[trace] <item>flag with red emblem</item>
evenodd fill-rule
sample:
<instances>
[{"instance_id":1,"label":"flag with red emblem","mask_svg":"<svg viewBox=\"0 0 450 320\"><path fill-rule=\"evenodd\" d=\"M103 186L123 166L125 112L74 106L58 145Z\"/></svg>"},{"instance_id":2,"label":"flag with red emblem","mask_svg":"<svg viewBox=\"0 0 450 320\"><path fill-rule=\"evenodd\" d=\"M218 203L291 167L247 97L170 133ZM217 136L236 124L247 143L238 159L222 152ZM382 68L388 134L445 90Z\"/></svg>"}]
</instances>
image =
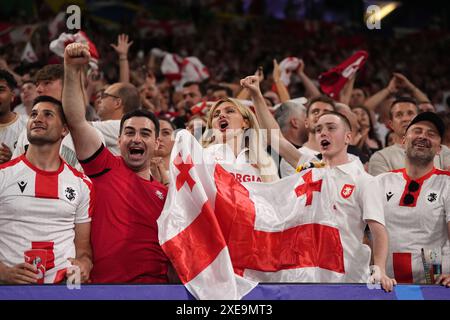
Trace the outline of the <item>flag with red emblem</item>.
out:
<instances>
[{"instance_id":1,"label":"flag with red emblem","mask_svg":"<svg viewBox=\"0 0 450 320\"><path fill-rule=\"evenodd\" d=\"M361 50L358 51L339 65L319 75L319 81L320 87L323 92L338 102L340 99L340 93L343 88L349 79L359 70L363 67L368 57L368 52Z\"/></svg>"},{"instance_id":2,"label":"flag with red emblem","mask_svg":"<svg viewBox=\"0 0 450 320\"><path fill-rule=\"evenodd\" d=\"M219 164L205 162L202 155L203 148L189 132L183 130L178 133L171 156L170 173L170 186L165 207L158 221L159 239L163 249L172 262L182 282L197 299L240 299L253 289L259 282L341 282L345 274L343 248L340 235L332 210L333 200L331 187L324 170L314 169L271 183L239 182Z\"/></svg>"}]
</instances>

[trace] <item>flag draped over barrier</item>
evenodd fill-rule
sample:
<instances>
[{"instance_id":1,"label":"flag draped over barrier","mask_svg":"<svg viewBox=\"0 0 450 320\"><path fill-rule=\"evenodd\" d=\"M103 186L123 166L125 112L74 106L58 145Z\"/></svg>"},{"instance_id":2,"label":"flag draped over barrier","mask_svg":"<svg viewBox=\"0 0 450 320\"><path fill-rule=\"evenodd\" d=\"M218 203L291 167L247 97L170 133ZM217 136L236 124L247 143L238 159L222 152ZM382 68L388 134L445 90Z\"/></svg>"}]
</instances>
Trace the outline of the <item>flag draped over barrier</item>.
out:
<instances>
[{"instance_id":1,"label":"flag draped over barrier","mask_svg":"<svg viewBox=\"0 0 450 320\"><path fill-rule=\"evenodd\" d=\"M324 171L316 169L306 171L301 175L295 175L273 183L239 182L219 164L204 162L202 155L203 149L190 133L184 130L177 134L171 157L170 172L170 187L165 207L158 221L160 244L173 264L181 280L197 299L240 299L260 282L341 282L345 274L343 249L340 234L332 213L333 193Z\"/></svg>"}]
</instances>

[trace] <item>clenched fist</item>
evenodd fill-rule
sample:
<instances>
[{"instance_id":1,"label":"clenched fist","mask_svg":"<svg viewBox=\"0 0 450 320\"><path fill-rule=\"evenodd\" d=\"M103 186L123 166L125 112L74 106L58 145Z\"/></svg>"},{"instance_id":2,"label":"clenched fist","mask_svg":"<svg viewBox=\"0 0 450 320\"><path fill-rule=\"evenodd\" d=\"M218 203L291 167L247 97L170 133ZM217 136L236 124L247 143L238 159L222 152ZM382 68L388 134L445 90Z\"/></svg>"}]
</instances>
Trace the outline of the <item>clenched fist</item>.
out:
<instances>
[{"instance_id":1,"label":"clenched fist","mask_svg":"<svg viewBox=\"0 0 450 320\"><path fill-rule=\"evenodd\" d=\"M259 80L257 76L248 76L240 80L240 83L242 87L247 88L250 92L252 94L256 94L260 92L259 85Z\"/></svg>"},{"instance_id":2,"label":"clenched fist","mask_svg":"<svg viewBox=\"0 0 450 320\"><path fill-rule=\"evenodd\" d=\"M76 66L80 67L88 64L90 59L89 47L87 45L80 43L72 43L68 45L67 45L64 52L64 62L66 66Z\"/></svg>"}]
</instances>

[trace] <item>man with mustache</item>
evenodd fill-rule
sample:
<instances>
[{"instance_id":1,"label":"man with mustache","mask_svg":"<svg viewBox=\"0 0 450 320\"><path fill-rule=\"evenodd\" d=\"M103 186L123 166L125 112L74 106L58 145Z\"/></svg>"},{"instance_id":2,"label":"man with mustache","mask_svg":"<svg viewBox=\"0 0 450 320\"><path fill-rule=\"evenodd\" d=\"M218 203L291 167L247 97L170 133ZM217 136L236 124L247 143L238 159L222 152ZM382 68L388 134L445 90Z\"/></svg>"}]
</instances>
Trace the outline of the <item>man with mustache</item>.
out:
<instances>
[{"instance_id":1,"label":"man with mustache","mask_svg":"<svg viewBox=\"0 0 450 320\"><path fill-rule=\"evenodd\" d=\"M407 97L398 97L391 105L389 116L390 116L389 125L394 132L394 145L385 148L374 153L371 157L369 163L369 173L374 176L404 167L405 159L405 150L402 144L402 139L408 126L411 121L418 113L418 109L416 101L414 99ZM450 166L450 149L446 147L443 147L440 153L434 158L434 165L440 169L447 170Z\"/></svg>"},{"instance_id":2,"label":"man with mustache","mask_svg":"<svg viewBox=\"0 0 450 320\"><path fill-rule=\"evenodd\" d=\"M158 239L158 229L156 221L161 213L165 200L167 189L153 178L150 173L150 161L159 145L159 122L153 113L139 109L127 113L121 118L118 140L121 156L115 156L105 147L96 131L85 118L81 76L83 69L89 62L90 55L87 45L73 42L65 48L64 59L64 85L62 98L69 129L73 139L78 158L86 174L92 178L97 200L92 219L92 230L93 266L91 277L92 283L168 283L168 274L169 261L160 247Z\"/></svg>"},{"instance_id":3,"label":"man with mustache","mask_svg":"<svg viewBox=\"0 0 450 320\"><path fill-rule=\"evenodd\" d=\"M450 173L436 168L433 161L435 157L441 150L441 143L445 130L445 126L441 119L433 112L424 112L416 116L408 126L401 145L406 149L405 168L378 175L377 179L384 190L383 202L384 206L386 226L390 238L388 259L386 266L387 276L394 277L400 283L425 283L426 277L421 252L422 248L435 249L441 249L449 239L450 229ZM434 281L450 287L450 275L443 275Z\"/></svg>"}]
</instances>

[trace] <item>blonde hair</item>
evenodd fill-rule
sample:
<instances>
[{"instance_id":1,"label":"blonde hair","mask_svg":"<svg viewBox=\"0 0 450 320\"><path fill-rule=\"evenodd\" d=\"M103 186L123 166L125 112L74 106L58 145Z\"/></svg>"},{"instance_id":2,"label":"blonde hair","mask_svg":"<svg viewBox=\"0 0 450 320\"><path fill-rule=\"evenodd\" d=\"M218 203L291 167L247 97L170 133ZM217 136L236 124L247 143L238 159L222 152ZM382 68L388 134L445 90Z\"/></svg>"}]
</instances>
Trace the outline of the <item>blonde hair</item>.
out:
<instances>
[{"instance_id":1,"label":"blonde hair","mask_svg":"<svg viewBox=\"0 0 450 320\"><path fill-rule=\"evenodd\" d=\"M235 106L244 119L248 121L249 128L244 131L243 136L243 146L248 148L247 157L250 163L254 165L259 171L262 182L270 182L278 180L278 171L273 159L266 151L266 147L265 140L255 115L249 108L242 105L238 100L231 98L224 98L219 100L212 106L207 115L207 120L206 129L201 141L202 147L207 147L213 144L220 143L216 137L212 127L213 113L217 107L227 102Z\"/></svg>"}]
</instances>

